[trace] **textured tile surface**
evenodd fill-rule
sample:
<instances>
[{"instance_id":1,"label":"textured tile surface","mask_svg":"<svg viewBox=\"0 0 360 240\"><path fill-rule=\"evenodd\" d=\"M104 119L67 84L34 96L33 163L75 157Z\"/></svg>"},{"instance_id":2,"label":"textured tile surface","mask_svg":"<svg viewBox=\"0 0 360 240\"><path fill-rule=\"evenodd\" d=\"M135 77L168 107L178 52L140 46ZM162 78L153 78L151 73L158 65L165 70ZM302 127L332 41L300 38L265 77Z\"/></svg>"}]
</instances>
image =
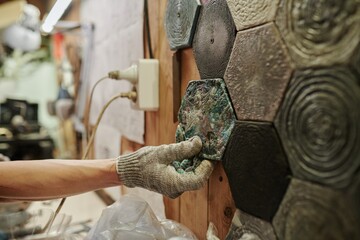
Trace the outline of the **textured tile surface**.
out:
<instances>
[{"instance_id":1,"label":"textured tile surface","mask_svg":"<svg viewBox=\"0 0 360 240\"><path fill-rule=\"evenodd\" d=\"M280 0L262 0L258 1L248 0L227 0L228 6L230 10L235 23L236 27L238 31L260 25L274 20L276 11Z\"/></svg>"},{"instance_id":2,"label":"textured tile surface","mask_svg":"<svg viewBox=\"0 0 360 240\"><path fill-rule=\"evenodd\" d=\"M290 53L297 65L301 67L327 65L338 63L344 63L356 52L355 49L359 48L360 36L360 23L359 18L360 10L359 1L355 0L332 1L298 0L282 0L277 15L276 22L289 48Z\"/></svg>"},{"instance_id":3,"label":"textured tile surface","mask_svg":"<svg viewBox=\"0 0 360 240\"><path fill-rule=\"evenodd\" d=\"M357 203L356 203L343 193L298 180L293 179L290 185L282 203L273 221L273 225L276 233L279 239L290 239L294 240L313 239L321 240L336 239L359 239L359 217L354 210Z\"/></svg>"},{"instance_id":4,"label":"textured tile surface","mask_svg":"<svg viewBox=\"0 0 360 240\"><path fill-rule=\"evenodd\" d=\"M226 0L211 0L203 5L198 22L198 24L193 42L193 50L196 62L202 79L211 78L223 78L235 38L236 30L232 17L227 5Z\"/></svg>"},{"instance_id":5,"label":"textured tile surface","mask_svg":"<svg viewBox=\"0 0 360 240\"><path fill-rule=\"evenodd\" d=\"M289 180L290 171L278 137L271 123L237 121L226 148L223 161L224 168L228 177L231 190L236 206L243 211L268 221L272 219L285 193Z\"/></svg>"},{"instance_id":6,"label":"textured tile surface","mask_svg":"<svg viewBox=\"0 0 360 240\"><path fill-rule=\"evenodd\" d=\"M329 68L327 69L309 70L297 72L292 80L276 120L275 125L279 132L294 176L306 180L316 182L337 188L344 188L351 182L354 174L358 171L360 164L360 97L359 76L343 68Z\"/></svg>"},{"instance_id":7,"label":"textured tile surface","mask_svg":"<svg viewBox=\"0 0 360 240\"><path fill-rule=\"evenodd\" d=\"M203 148L199 155L199 158L213 160L221 160L228 140L235 123L236 118L228 96L224 81L221 79L208 79L210 80L191 81L188 86L179 111L179 123L176 134L176 141L179 142L190 138L196 135L202 138ZM192 165L192 163L184 160L181 164L184 165L183 169ZM179 163L175 163L177 169Z\"/></svg>"},{"instance_id":8,"label":"textured tile surface","mask_svg":"<svg viewBox=\"0 0 360 240\"><path fill-rule=\"evenodd\" d=\"M226 82L237 116L239 120L258 120L273 121L291 75L292 70L289 56L287 54L286 49L274 24L267 24L248 30L238 32L228 66L224 78Z\"/></svg>"},{"instance_id":9,"label":"textured tile surface","mask_svg":"<svg viewBox=\"0 0 360 240\"><path fill-rule=\"evenodd\" d=\"M169 0L167 3L165 26L167 36L169 43L171 49L174 50L191 46L192 41L196 26L201 5L199 0Z\"/></svg>"},{"instance_id":10,"label":"textured tile surface","mask_svg":"<svg viewBox=\"0 0 360 240\"><path fill-rule=\"evenodd\" d=\"M227 235L226 236L225 240L277 240L273 229L270 223L267 222L260 219L247 214L237 209L234 215L231 226Z\"/></svg>"}]
</instances>

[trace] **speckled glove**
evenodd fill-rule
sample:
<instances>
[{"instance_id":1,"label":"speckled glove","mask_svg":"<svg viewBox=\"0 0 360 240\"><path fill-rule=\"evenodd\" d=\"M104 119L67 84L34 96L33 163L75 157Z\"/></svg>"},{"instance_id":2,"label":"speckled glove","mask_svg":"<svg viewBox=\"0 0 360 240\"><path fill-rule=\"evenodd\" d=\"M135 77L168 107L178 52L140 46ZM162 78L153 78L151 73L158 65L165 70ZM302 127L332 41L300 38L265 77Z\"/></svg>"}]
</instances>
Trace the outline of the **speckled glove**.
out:
<instances>
[{"instance_id":1,"label":"speckled glove","mask_svg":"<svg viewBox=\"0 0 360 240\"><path fill-rule=\"evenodd\" d=\"M178 173L171 164L175 160L181 160L192 157L199 153L202 147L202 143L200 138L197 136L189 140L174 144L157 146L146 147L142 148L135 152L124 156L119 156L116 160L116 169L119 177L123 184L128 187L140 187L163 194L171 198L175 198L179 196L185 191L196 190L205 185L214 167L212 162L204 159L199 166L192 172Z\"/></svg>"}]
</instances>

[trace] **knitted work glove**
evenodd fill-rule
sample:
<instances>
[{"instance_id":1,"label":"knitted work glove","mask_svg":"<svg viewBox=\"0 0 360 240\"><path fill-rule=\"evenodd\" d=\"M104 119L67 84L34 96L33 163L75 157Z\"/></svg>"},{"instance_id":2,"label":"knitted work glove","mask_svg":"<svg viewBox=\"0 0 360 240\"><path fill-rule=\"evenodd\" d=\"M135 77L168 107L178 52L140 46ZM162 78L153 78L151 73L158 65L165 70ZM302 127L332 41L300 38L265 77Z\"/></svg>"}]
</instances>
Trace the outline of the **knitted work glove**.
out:
<instances>
[{"instance_id":1,"label":"knitted work glove","mask_svg":"<svg viewBox=\"0 0 360 240\"><path fill-rule=\"evenodd\" d=\"M185 191L196 190L205 185L213 169L213 163L207 160L203 160L199 166L192 172L178 173L171 164L174 160L181 160L192 157L199 153L202 147L202 143L200 138L196 136L189 140L174 144L157 146L146 147L142 148L135 152L124 156L119 156L116 160L116 169L119 177L123 184L128 187L140 187L163 194L171 198L175 198L179 196Z\"/></svg>"}]
</instances>

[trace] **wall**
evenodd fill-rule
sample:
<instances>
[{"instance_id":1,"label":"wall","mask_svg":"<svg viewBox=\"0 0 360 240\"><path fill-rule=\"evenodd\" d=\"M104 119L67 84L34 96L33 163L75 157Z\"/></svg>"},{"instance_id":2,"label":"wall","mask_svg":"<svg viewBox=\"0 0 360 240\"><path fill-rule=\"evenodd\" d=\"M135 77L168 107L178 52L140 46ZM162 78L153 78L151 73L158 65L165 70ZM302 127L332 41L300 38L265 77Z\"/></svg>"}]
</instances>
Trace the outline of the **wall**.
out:
<instances>
[{"instance_id":1,"label":"wall","mask_svg":"<svg viewBox=\"0 0 360 240\"><path fill-rule=\"evenodd\" d=\"M145 145L156 145L174 142L177 123L173 121L173 111L177 111L173 105L173 95L180 91L182 97L187 85L190 80L200 79L199 73L193 55L192 49L184 49L179 52L179 56L181 60L181 70L180 89L173 86L173 53L170 49L165 33L164 24L164 16L166 8L166 1L149 0L150 23L152 46L155 57L159 59L160 63L160 108L158 112L146 112L146 122ZM228 231L235 208L228 185L227 178L221 164L217 164L208 184L199 191L187 192L180 197L174 200L164 198L166 209L166 216L182 223L189 228L201 239L205 239L205 236L209 222L213 222L218 229L220 238L223 239Z\"/></svg>"},{"instance_id":2,"label":"wall","mask_svg":"<svg viewBox=\"0 0 360 240\"><path fill-rule=\"evenodd\" d=\"M235 1L227 0L234 21L236 37L228 48L232 49L231 55L224 60L229 62L222 76L226 83L237 118L236 126L224 155L223 164L226 170L226 175L221 163L217 165L206 187L198 191L185 193L176 200L165 199L167 216L184 224L194 231L199 238L204 240L208 222L214 222L222 240L227 234L236 205L241 210L236 216L241 223L232 227L234 240L246 233L256 234L261 239L295 239L299 238L316 239L359 239L359 231L356 227L359 220L359 152L357 147L359 142L359 110L360 101L359 78L359 5L357 1L335 2L285 0L281 1ZM167 3L149 0L152 47L160 63L160 110L155 113L146 113L146 145L173 143L177 124L173 122L173 97L179 91L173 81L177 76L173 74L173 54L165 37L164 20ZM199 57L197 66L194 55L201 50L201 45L177 51L181 66L180 91L183 96L189 80L200 79L198 67L202 67ZM214 27L217 13L224 8L215 8L206 12L210 15L205 23L198 23L197 28L202 24L209 29L220 31L205 32L202 39L194 39L205 44L214 43L223 29ZM212 61L213 53L210 47L202 61ZM216 1L201 1L216 5ZM210 33L214 37L210 42ZM224 24L231 24L229 19Z\"/></svg>"}]
</instances>

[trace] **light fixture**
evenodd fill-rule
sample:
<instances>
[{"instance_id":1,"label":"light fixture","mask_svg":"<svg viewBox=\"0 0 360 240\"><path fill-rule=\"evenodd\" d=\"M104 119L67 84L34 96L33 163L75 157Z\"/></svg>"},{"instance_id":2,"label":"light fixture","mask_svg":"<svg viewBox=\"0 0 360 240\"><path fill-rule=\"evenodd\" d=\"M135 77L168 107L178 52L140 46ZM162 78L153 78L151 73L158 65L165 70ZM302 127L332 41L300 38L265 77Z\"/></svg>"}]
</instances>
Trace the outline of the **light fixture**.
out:
<instances>
[{"instance_id":1,"label":"light fixture","mask_svg":"<svg viewBox=\"0 0 360 240\"><path fill-rule=\"evenodd\" d=\"M41 30L45 33L50 33L53 29L55 25L64 13L70 4L72 0L57 0L50 12L43 23L41 27Z\"/></svg>"}]
</instances>

